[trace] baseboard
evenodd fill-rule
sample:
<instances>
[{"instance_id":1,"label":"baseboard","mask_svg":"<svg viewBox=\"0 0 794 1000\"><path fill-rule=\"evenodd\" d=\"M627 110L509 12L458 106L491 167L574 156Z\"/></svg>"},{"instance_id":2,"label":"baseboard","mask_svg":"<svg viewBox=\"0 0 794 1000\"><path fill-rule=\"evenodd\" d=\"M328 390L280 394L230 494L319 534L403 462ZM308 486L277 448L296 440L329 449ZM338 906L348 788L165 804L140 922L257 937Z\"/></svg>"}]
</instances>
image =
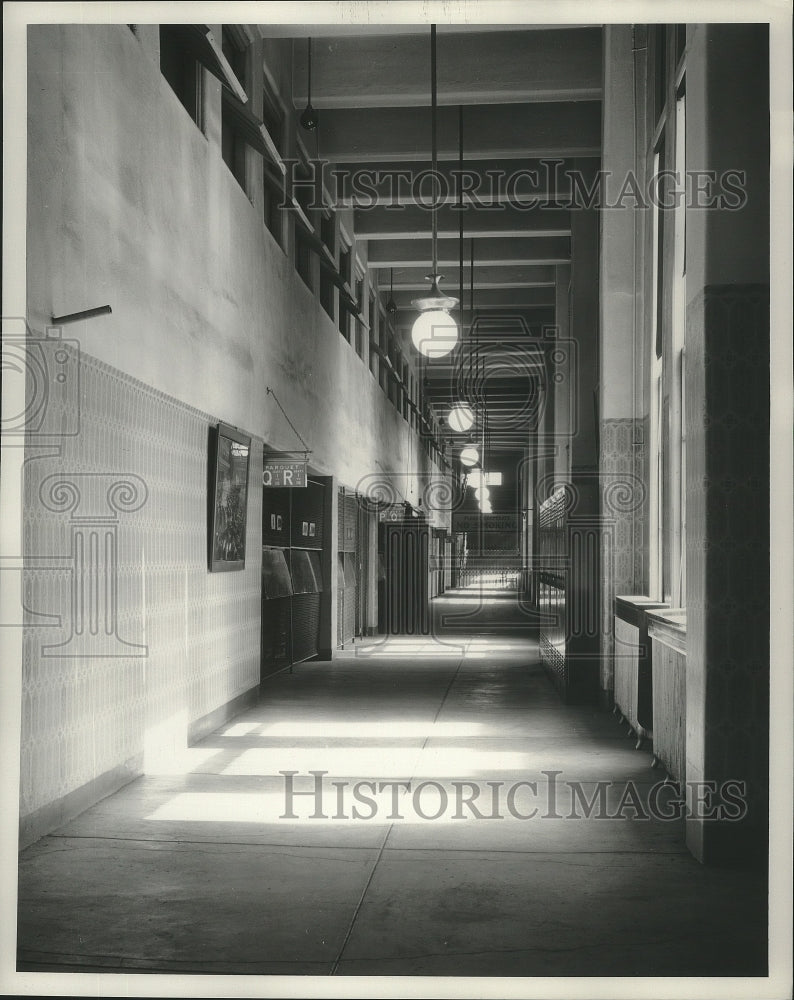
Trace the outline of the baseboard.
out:
<instances>
[{"instance_id":1,"label":"baseboard","mask_svg":"<svg viewBox=\"0 0 794 1000\"><path fill-rule=\"evenodd\" d=\"M136 755L125 762L107 771L63 796L41 807L25 817L20 817L19 826L19 850L22 850L73 819L84 811L136 779L143 773L143 753Z\"/></svg>"},{"instance_id":2,"label":"baseboard","mask_svg":"<svg viewBox=\"0 0 794 1000\"><path fill-rule=\"evenodd\" d=\"M193 745L250 707L257 703L259 696L259 684L244 692L188 725L188 745Z\"/></svg>"},{"instance_id":3,"label":"baseboard","mask_svg":"<svg viewBox=\"0 0 794 1000\"><path fill-rule=\"evenodd\" d=\"M19 851L65 824L103 799L111 795L143 774L143 753L139 753L126 761L20 819L19 824ZM190 724L188 728L188 745L192 745L257 702L259 694L259 686L257 685Z\"/></svg>"}]
</instances>

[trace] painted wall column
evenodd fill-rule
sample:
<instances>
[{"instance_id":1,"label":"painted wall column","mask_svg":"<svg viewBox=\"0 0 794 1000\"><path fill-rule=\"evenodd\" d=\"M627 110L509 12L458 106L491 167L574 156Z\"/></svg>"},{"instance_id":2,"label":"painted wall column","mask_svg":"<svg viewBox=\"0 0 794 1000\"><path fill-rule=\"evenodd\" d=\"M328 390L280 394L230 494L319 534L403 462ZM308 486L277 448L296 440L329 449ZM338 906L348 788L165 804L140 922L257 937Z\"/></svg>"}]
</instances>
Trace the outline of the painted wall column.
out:
<instances>
[{"instance_id":1,"label":"painted wall column","mask_svg":"<svg viewBox=\"0 0 794 1000\"><path fill-rule=\"evenodd\" d=\"M644 501L641 461L642 429L637 423L642 410L635 383L639 352L643 349L642 337L635 336L635 305L638 289L637 272L643 262L637 258L643 245L634 238L639 213L631 198L620 198L627 177L637 169L634 52L634 28L630 25L615 25L604 28L602 137L603 201L600 240L600 371L598 392L599 472L602 527L601 542L601 650L600 693L603 704L612 705L614 684L614 595L639 593L635 576L635 550L641 542L635 530L635 521Z\"/></svg>"},{"instance_id":2,"label":"painted wall column","mask_svg":"<svg viewBox=\"0 0 794 1000\"><path fill-rule=\"evenodd\" d=\"M571 700L591 700L597 697L599 668L600 592L599 553L600 541L597 430L595 415L595 390L598 382L599 294L599 216L596 207L576 208L571 212L572 256L570 309L571 377L570 470L571 502L568 512L568 551L569 567L566 594L568 629L566 656L569 664L569 696Z\"/></svg>"},{"instance_id":3,"label":"painted wall column","mask_svg":"<svg viewBox=\"0 0 794 1000\"><path fill-rule=\"evenodd\" d=\"M553 404L553 436L550 441L554 451L549 474L553 473L555 485L568 482L570 474L570 444L574 426L576 373L574 351L571 346L570 337L571 264L556 266L555 305L555 322L558 351L552 352L550 370Z\"/></svg>"},{"instance_id":4,"label":"painted wall column","mask_svg":"<svg viewBox=\"0 0 794 1000\"><path fill-rule=\"evenodd\" d=\"M764 110L768 104L768 37L765 25L696 25L687 28L686 127L687 171L744 171L745 204L690 208L687 213L687 359L686 363L687 435L687 667L686 772L688 799L687 844L698 859L705 862L737 862L766 856L769 713L769 462L768 451L769 409L769 122ZM741 822L712 821L709 787L701 783L745 782L749 810Z\"/></svg>"}]
</instances>

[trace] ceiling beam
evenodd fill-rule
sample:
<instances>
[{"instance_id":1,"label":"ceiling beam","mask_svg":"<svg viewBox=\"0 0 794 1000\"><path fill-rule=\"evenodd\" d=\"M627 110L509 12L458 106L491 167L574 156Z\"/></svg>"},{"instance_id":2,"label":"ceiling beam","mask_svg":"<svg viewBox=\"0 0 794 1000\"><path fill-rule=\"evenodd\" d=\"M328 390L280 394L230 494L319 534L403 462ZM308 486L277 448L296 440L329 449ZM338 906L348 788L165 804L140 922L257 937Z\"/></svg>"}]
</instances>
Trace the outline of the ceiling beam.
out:
<instances>
[{"instance_id":1,"label":"ceiling beam","mask_svg":"<svg viewBox=\"0 0 794 1000\"><path fill-rule=\"evenodd\" d=\"M478 238L475 245L475 258L477 263L498 266L508 266L514 264L553 265L569 263L571 256L570 238L565 237L503 237L490 239ZM431 243L429 237L393 240L384 241L371 239L368 244L368 267L373 268L428 267L431 256ZM439 265L446 269L459 267L459 245L451 240L443 240L439 245ZM464 234L464 249L465 265L468 269L469 245L469 234ZM448 271L448 278L453 273Z\"/></svg>"},{"instance_id":2,"label":"ceiling beam","mask_svg":"<svg viewBox=\"0 0 794 1000\"><path fill-rule=\"evenodd\" d=\"M488 159L562 157L593 157L599 155L601 140L601 102L582 101L567 103L530 103L468 106L464 111L466 153L472 159ZM320 159L335 162L371 163L382 160L423 161L430 155L431 137L431 112L429 107L403 108L356 108L327 110L320 115ZM458 108L443 107L438 110L438 159L457 160L459 147Z\"/></svg>"},{"instance_id":3,"label":"ceiling beam","mask_svg":"<svg viewBox=\"0 0 794 1000\"><path fill-rule=\"evenodd\" d=\"M437 50L438 101L440 105L540 102L599 99L602 91L601 31L599 27L567 29L473 31L445 38L445 26L439 26ZM371 34L355 37L314 37L312 41L312 103L317 109L363 107L427 106L430 102L430 27L424 24L417 34L388 37ZM296 106L304 106L307 95L307 45L295 44L293 62L293 92Z\"/></svg>"},{"instance_id":4,"label":"ceiling beam","mask_svg":"<svg viewBox=\"0 0 794 1000\"><path fill-rule=\"evenodd\" d=\"M477 306L474 314L475 330L471 334L472 314L468 308L455 310L455 318L464 328L469 336L482 339L526 336L541 337L545 329L554 324L555 316L555 306L538 305L533 307L523 306L494 306L485 310ZM394 330L409 333L417 316L416 308L400 309L393 323Z\"/></svg>"},{"instance_id":5,"label":"ceiling beam","mask_svg":"<svg viewBox=\"0 0 794 1000\"><path fill-rule=\"evenodd\" d=\"M486 207L512 201L524 206L553 202L570 203L577 191L571 179L572 172L578 174L589 189L600 165L600 159L583 157L575 159L502 159L464 159L462 169L457 160L440 161L434 178L430 160L410 162L393 160L375 161L366 164L341 162L329 165L324 176L325 187L335 196L337 206L369 208L374 206L428 204L432 198L441 203L456 205L461 202Z\"/></svg>"},{"instance_id":6,"label":"ceiling beam","mask_svg":"<svg viewBox=\"0 0 794 1000\"><path fill-rule=\"evenodd\" d=\"M552 266L513 265L505 266L474 266L474 291L488 289L545 287L556 285L556 268ZM428 272L428 264L421 267L394 269L394 288L413 290L428 289L428 282L424 279ZM459 288L459 267L446 268L444 287L448 290ZM384 269L379 272L379 289L388 291L390 284L390 269ZM471 281L471 267L464 261L464 291L467 299Z\"/></svg>"},{"instance_id":7,"label":"ceiling beam","mask_svg":"<svg viewBox=\"0 0 794 1000\"><path fill-rule=\"evenodd\" d=\"M531 308L554 306L555 296L554 287L545 287L512 288L483 290L475 288L475 306L480 311L495 307L509 308L516 311ZM410 310L412 300L419 297L414 291L402 290L394 287L394 299L399 309ZM464 302L468 301L468 296L464 295ZM445 291L450 292L448 283Z\"/></svg>"},{"instance_id":8,"label":"ceiling beam","mask_svg":"<svg viewBox=\"0 0 794 1000\"><path fill-rule=\"evenodd\" d=\"M257 24L254 28L262 38L287 39L330 37L352 37L376 35L387 36L418 35L427 37L430 22L399 23L395 21L380 24L360 13L359 20L352 20L356 12L352 10L351 21L340 20L340 8L327 7L324 18L322 7L318 5L312 11L317 14L310 22L299 23ZM528 22L516 23L510 21L498 22L491 8L488 23L474 21L437 24L438 35L470 33L480 34L492 31L514 31L531 30L535 31L566 30L593 27L586 23L576 24L532 23Z\"/></svg>"},{"instance_id":9,"label":"ceiling beam","mask_svg":"<svg viewBox=\"0 0 794 1000\"><path fill-rule=\"evenodd\" d=\"M569 237L571 233L570 211L557 208L536 208L525 210L508 205L492 209L478 209L471 207L461 210L448 206L439 207L437 214L439 240L459 240L460 218L462 214L464 239L476 237L524 236ZM414 239L429 238L432 225L432 212L417 206L405 206L393 209L384 208L362 209L355 210L354 229L357 239L369 240Z\"/></svg>"}]
</instances>

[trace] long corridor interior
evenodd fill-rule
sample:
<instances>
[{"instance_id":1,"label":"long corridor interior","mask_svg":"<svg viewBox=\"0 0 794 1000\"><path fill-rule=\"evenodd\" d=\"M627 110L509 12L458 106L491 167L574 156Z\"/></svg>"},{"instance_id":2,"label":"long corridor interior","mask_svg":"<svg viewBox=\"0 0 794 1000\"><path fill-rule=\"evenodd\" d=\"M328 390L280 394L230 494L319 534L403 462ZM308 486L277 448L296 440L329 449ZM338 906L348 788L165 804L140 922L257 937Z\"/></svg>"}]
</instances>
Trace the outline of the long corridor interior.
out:
<instances>
[{"instance_id":1,"label":"long corridor interior","mask_svg":"<svg viewBox=\"0 0 794 1000\"><path fill-rule=\"evenodd\" d=\"M237 4L9 3L4 4L4 52L9 55L3 161L20 167L4 198L4 253L0 494L0 826L7 840L9 918L0 929L0 990L130 995L177 983L181 991L330 994L615 997L790 998L792 967L792 644L791 293L791 0L705 0L694 5L378 0ZM226 22L186 23L200 13Z\"/></svg>"},{"instance_id":2,"label":"long corridor interior","mask_svg":"<svg viewBox=\"0 0 794 1000\"><path fill-rule=\"evenodd\" d=\"M762 975L766 966L766 874L701 866L686 849L672 789L615 717L595 707L564 705L540 665L535 625L516 595L493 580L448 592L433 602L434 631L426 637L375 637L340 653L332 663L307 662L268 679L260 702L195 745L45 837L21 854L19 909L21 971L121 971L336 975L557 976L669 976Z\"/></svg>"}]
</instances>

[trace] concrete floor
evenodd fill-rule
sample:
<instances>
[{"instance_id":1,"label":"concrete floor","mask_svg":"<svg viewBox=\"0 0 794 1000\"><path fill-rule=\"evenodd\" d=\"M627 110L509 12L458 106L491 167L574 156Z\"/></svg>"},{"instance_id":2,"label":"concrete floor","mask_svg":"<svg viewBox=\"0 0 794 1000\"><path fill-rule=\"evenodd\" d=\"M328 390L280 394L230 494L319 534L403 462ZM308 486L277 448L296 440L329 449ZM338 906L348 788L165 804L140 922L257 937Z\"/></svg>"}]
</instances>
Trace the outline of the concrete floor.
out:
<instances>
[{"instance_id":1,"label":"concrete floor","mask_svg":"<svg viewBox=\"0 0 794 1000\"><path fill-rule=\"evenodd\" d=\"M595 708L564 706L542 671L532 630L523 629L513 596L489 593L483 606L472 594L455 594L433 602L437 621L454 614L437 640L367 640L328 663L306 664L266 681L261 702L183 754L110 797L20 854L18 968L22 971L120 971L343 975L564 976L693 976L766 975L766 884L758 874L700 867L685 850L681 822L620 818L564 819L572 807L569 782L580 781L588 797L598 781L614 781L607 798L613 809L632 781L643 799L660 777L614 717ZM310 770L325 770L320 818L312 795L293 799L294 819L286 818L285 771L295 771L295 790L315 789ZM411 780L411 791L388 786L367 806L351 796L354 783ZM463 806L455 820L456 796L467 779L481 789L478 818ZM511 816L505 792L518 781L536 782L517 791ZM557 806L549 807L549 771L556 771Z\"/></svg>"}]
</instances>

